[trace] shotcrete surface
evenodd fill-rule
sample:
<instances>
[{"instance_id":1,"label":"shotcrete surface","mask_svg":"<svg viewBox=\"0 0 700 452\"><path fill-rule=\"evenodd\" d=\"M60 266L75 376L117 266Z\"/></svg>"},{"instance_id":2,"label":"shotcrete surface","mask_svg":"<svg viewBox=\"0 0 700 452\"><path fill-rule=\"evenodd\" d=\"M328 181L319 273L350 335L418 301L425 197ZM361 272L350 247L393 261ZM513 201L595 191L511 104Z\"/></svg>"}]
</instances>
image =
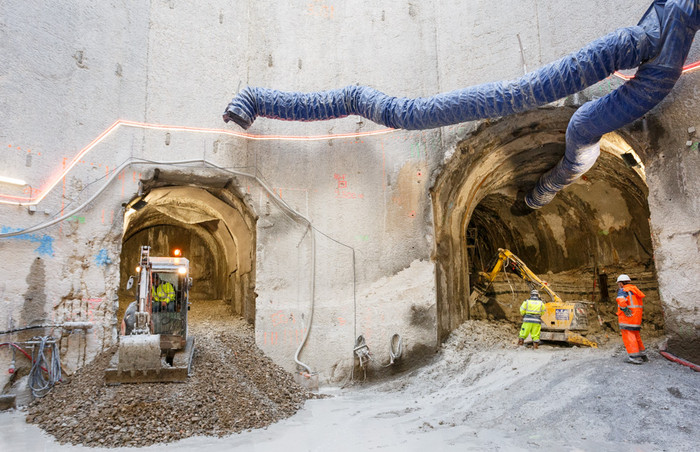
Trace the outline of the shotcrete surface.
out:
<instances>
[{"instance_id":1,"label":"shotcrete surface","mask_svg":"<svg viewBox=\"0 0 700 452\"><path fill-rule=\"evenodd\" d=\"M624 348L615 337L599 349L542 345L539 350L515 346L516 326L503 322L467 321L451 335L431 364L379 384L367 383L342 390L325 390L331 397L309 401L294 415L263 429L245 430L238 434L224 437L198 436L167 444L157 444L144 449L152 451L197 450L201 451L236 450L272 451L285 450L353 450L423 451L430 446L445 450L553 451L568 450L623 451L693 450L699 432L696 422L700 397L700 375L661 357L657 352L660 339L647 340L651 362L640 366L626 364ZM73 446L61 445L34 426L25 423L23 411L0 413L0 446L4 448L36 450L85 450ZM197 412L204 423L211 410L205 403ZM192 420L183 419L183 426L192 426Z\"/></svg>"}]
</instances>

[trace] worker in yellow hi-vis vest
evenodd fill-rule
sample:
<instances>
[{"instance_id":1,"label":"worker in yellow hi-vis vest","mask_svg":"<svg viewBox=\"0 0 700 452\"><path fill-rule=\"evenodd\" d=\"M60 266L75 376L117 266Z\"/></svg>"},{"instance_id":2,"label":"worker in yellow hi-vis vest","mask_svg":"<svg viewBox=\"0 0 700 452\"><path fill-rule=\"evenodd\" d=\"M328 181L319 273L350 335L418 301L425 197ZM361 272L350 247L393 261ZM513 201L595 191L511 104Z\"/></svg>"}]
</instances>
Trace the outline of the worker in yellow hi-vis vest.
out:
<instances>
[{"instance_id":1,"label":"worker in yellow hi-vis vest","mask_svg":"<svg viewBox=\"0 0 700 452\"><path fill-rule=\"evenodd\" d=\"M152 298L155 313L156 312L175 312L175 290L172 284L169 282L161 280L158 274L154 272L153 279L153 284L151 288Z\"/></svg>"},{"instance_id":2,"label":"worker in yellow hi-vis vest","mask_svg":"<svg viewBox=\"0 0 700 452\"><path fill-rule=\"evenodd\" d=\"M530 298L524 301L520 308L520 312L523 316L522 325L519 334L518 346L523 345L525 339L529 335L532 337L534 350L538 348L540 339L541 323L541 317L545 310L544 302L540 299L538 290L533 289L530 294Z\"/></svg>"}]
</instances>

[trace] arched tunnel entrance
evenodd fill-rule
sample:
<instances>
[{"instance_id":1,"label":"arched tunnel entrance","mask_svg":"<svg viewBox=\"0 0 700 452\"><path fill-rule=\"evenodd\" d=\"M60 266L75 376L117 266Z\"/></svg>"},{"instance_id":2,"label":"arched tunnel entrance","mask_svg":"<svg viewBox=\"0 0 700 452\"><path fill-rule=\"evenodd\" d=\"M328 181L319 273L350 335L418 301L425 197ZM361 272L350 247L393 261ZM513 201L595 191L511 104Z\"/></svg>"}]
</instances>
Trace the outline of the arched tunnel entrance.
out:
<instances>
[{"instance_id":1,"label":"arched tunnel entrance","mask_svg":"<svg viewBox=\"0 0 700 452\"><path fill-rule=\"evenodd\" d=\"M653 260L644 166L633 149L631 138L615 134L607 134L601 143L601 154L595 166L578 181L561 192L547 206L524 215L513 208L515 201L532 188L540 175L555 165L564 153L566 126L575 109L564 107L538 110L497 121L485 122L468 138L462 141L433 188L432 193L435 216L438 301L438 333L441 340L465 320L471 318L505 319L520 322L519 306L530 294L526 281L504 271L496 277L482 309L470 309L468 300L479 272L489 271L499 248L507 248L519 257L565 301L589 301L588 315L591 332L616 328L616 276L626 272L645 294L645 329L662 330L663 318Z\"/></svg>"},{"instance_id":2,"label":"arched tunnel entrance","mask_svg":"<svg viewBox=\"0 0 700 452\"><path fill-rule=\"evenodd\" d=\"M146 245L151 246L151 256L172 256L172 251L177 248L190 262L190 276L193 280L190 296L191 309L203 308L208 304L225 305L227 313L235 317L241 317L252 324L255 318L255 217L230 182L224 187L162 186L164 177L161 173L158 182L144 181L143 195L135 198L126 206L122 247L120 259L119 320L128 305L134 298L134 289L126 291L126 282L139 263L140 247Z\"/></svg>"}]
</instances>

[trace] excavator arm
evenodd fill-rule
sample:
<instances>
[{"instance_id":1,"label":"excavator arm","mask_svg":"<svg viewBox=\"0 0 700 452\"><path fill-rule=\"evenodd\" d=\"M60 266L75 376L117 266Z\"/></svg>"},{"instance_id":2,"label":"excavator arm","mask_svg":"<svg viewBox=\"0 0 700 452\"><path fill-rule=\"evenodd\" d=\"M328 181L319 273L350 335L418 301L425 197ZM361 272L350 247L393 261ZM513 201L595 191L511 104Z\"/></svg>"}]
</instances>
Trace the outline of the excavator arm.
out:
<instances>
[{"instance_id":1,"label":"excavator arm","mask_svg":"<svg viewBox=\"0 0 700 452\"><path fill-rule=\"evenodd\" d=\"M505 264L500 264L508 266L510 270L518 275L530 285L531 289L535 289L546 292L550 297L553 302L562 302L561 298L545 283L524 264L518 257L508 250L499 248L499 262L505 262ZM495 275L492 271L492 278L495 278Z\"/></svg>"},{"instance_id":2,"label":"excavator arm","mask_svg":"<svg viewBox=\"0 0 700 452\"><path fill-rule=\"evenodd\" d=\"M533 289L546 292L552 301L545 303L546 312L542 317L542 339L568 342L573 344L597 347L597 344L572 331L577 330L583 331L587 330L588 324L585 306L582 302L572 303L564 302L551 288L529 269L523 261L507 249L499 248L498 253L491 265L489 271L480 273L481 279L480 283L475 285L469 299L469 307L470 313L477 307L477 303L482 300L485 293L502 270L515 274L525 281Z\"/></svg>"},{"instance_id":3,"label":"excavator arm","mask_svg":"<svg viewBox=\"0 0 700 452\"><path fill-rule=\"evenodd\" d=\"M482 277L481 284L476 284L470 296L470 307L474 305L486 292L500 272L504 269L519 276L522 279L526 281L531 288L546 292L550 297L553 302L562 302L561 298L552 290L535 274L530 270L524 262L510 251L506 249L499 248L497 257L491 266L491 270L487 272L481 272L480 275Z\"/></svg>"}]
</instances>

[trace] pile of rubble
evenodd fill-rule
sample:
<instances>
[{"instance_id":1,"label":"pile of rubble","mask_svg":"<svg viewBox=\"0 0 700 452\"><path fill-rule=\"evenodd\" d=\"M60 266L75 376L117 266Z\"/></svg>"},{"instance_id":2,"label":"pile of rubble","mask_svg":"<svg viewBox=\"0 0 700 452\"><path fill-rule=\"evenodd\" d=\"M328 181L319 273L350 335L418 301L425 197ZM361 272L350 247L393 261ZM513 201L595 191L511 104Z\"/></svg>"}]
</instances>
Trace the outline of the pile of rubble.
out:
<instances>
[{"instance_id":1,"label":"pile of rubble","mask_svg":"<svg viewBox=\"0 0 700 452\"><path fill-rule=\"evenodd\" d=\"M104 371L116 348L105 351L92 363L74 374L69 380L57 385L47 396L34 402L28 409L27 422L37 424L60 442L94 447L145 446L156 443L169 442L197 435L222 436L246 430L262 428L294 414L313 395L294 382L292 375L275 364L258 349L253 338L252 329L241 321L225 322L210 319L190 326L190 334L195 337L195 353L193 361L193 374L186 383L125 384L117 386L105 386Z\"/></svg>"},{"instance_id":2,"label":"pile of rubble","mask_svg":"<svg viewBox=\"0 0 700 452\"><path fill-rule=\"evenodd\" d=\"M466 349L473 351L480 351L507 347L517 342L518 333L520 325L514 324L505 320L492 321L478 320L467 320L450 334L442 349L453 349L459 351Z\"/></svg>"}]
</instances>

